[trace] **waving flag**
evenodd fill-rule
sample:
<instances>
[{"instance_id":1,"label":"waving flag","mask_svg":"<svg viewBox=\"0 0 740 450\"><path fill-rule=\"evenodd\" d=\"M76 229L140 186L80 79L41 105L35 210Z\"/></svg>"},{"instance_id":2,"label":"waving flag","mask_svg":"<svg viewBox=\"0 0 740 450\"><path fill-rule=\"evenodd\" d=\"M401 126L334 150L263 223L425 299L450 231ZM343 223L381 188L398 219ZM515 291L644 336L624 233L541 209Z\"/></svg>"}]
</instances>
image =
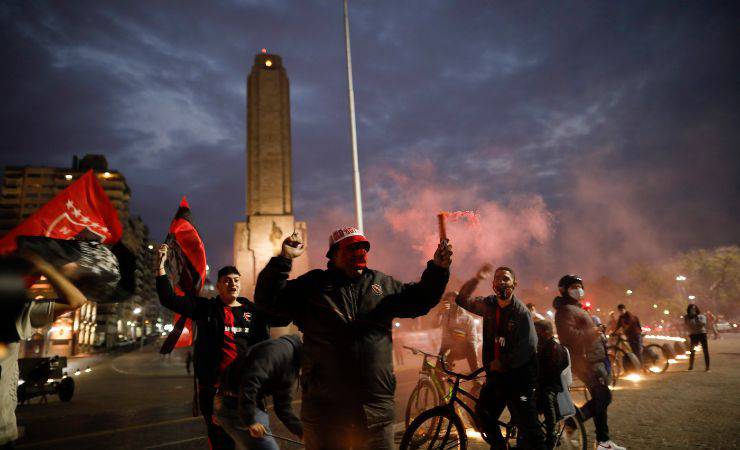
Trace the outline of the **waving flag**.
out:
<instances>
[{"instance_id":1,"label":"waving flag","mask_svg":"<svg viewBox=\"0 0 740 450\"><path fill-rule=\"evenodd\" d=\"M90 170L30 216L0 240L0 254L9 253L17 249L17 237L22 236L42 236L55 239L85 241L96 241L110 245L114 244L121 238L122 228L117 212L97 180L92 170Z\"/></svg>"},{"instance_id":2,"label":"waving flag","mask_svg":"<svg viewBox=\"0 0 740 450\"><path fill-rule=\"evenodd\" d=\"M58 269L90 300L98 302L122 301L132 294L125 287L132 283L133 270L123 271L118 256L109 247L118 242L123 234L117 211L100 185L93 171L88 171L2 238L0 242L0 254L6 254L17 250L34 252Z\"/></svg>"},{"instance_id":3,"label":"waving flag","mask_svg":"<svg viewBox=\"0 0 740 450\"><path fill-rule=\"evenodd\" d=\"M183 197L176 214L170 226L168 235L165 241L169 248L167 263L167 273L176 292L181 295L198 296L203 286L206 275L206 256L203 243L192 221L192 215L187 200ZM175 325L159 352L165 354L169 353L176 347L188 346L192 344L192 327L189 319L175 315Z\"/></svg>"}]
</instances>

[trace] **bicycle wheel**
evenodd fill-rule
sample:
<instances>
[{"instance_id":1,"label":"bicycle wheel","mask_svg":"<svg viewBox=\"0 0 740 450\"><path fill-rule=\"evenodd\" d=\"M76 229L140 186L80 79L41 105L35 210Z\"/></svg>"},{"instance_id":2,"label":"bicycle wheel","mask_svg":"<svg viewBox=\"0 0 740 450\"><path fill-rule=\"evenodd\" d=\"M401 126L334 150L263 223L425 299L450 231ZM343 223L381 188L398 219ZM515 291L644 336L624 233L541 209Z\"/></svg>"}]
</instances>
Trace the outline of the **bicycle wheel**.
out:
<instances>
[{"instance_id":1,"label":"bicycle wheel","mask_svg":"<svg viewBox=\"0 0 740 450\"><path fill-rule=\"evenodd\" d=\"M664 348L657 344L651 344L644 347L642 356L643 366L643 371L648 374L658 374L663 373L669 368L669 355L667 355Z\"/></svg>"},{"instance_id":2,"label":"bicycle wheel","mask_svg":"<svg viewBox=\"0 0 740 450\"><path fill-rule=\"evenodd\" d=\"M404 450L426 449L431 450L451 450L456 449L467 450L467 438L464 427L460 418L448 405L442 405L429 410L425 411L415 418L404 433L399 449Z\"/></svg>"},{"instance_id":3,"label":"bicycle wheel","mask_svg":"<svg viewBox=\"0 0 740 450\"><path fill-rule=\"evenodd\" d=\"M554 448L565 450L587 450L588 446L586 429L578 414L562 420L558 423L557 428L558 438Z\"/></svg>"},{"instance_id":4,"label":"bicycle wheel","mask_svg":"<svg viewBox=\"0 0 740 450\"><path fill-rule=\"evenodd\" d=\"M430 409L440 404L440 396L432 382L426 379L421 379L412 392L407 403L405 418L405 424L407 428L416 417L423 412Z\"/></svg>"}]
</instances>

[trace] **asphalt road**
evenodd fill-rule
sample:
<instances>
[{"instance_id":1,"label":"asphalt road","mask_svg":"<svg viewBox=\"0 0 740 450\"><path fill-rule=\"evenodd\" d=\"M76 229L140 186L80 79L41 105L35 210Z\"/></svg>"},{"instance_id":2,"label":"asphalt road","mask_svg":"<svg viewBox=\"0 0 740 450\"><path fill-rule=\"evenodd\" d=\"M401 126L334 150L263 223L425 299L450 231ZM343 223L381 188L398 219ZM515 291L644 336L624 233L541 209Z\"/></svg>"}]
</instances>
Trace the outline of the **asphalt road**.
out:
<instances>
[{"instance_id":1,"label":"asphalt road","mask_svg":"<svg viewBox=\"0 0 740 450\"><path fill-rule=\"evenodd\" d=\"M176 354L164 359L151 346L118 357L96 360L91 372L75 377L78 390L70 403L62 403L51 397L48 403L25 405L18 408L18 422L24 429L25 435L18 443L18 449L207 449L202 417L192 417L192 378L185 373L184 354ZM740 364L740 335L725 335L720 341L710 341L712 371L705 374L701 354L695 371L687 372L687 361L677 361L666 374L648 377L638 382L620 382L609 410L609 422L613 440L632 449L660 448L665 449L702 448L711 449L737 448L740 444ZM419 360L406 354L404 364L396 367L397 380L396 413L397 420L402 420L404 407L418 376ZM272 414L271 421L274 434L293 438ZM471 450L488 448L480 442L469 442ZM295 444L281 443L282 449L301 449ZM587 426L590 439L594 436L593 425L589 422ZM86 366L84 361L76 361L79 366Z\"/></svg>"},{"instance_id":2,"label":"asphalt road","mask_svg":"<svg viewBox=\"0 0 740 450\"><path fill-rule=\"evenodd\" d=\"M19 449L184 449L206 449L205 427L201 417L192 417L193 378L186 373L184 353L179 351L166 358L157 353L155 346L151 345L114 358L96 359L91 367L92 371L75 376L76 393L69 403L61 403L57 397L49 397L48 403L40 403L39 399L32 400L31 404L20 406L17 413L23 436L18 442ZM397 417L402 418L406 401L417 380L419 364L415 358L406 356L406 365L397 368ZM275 434L295 439L282 425L270 410L272 427ZM285 449L296 449L302 447L283 441L280 446ZM296 399L295 409L300 410L300 401ZM78 366L88 366L82 361L75 361Z\"/></svg>"}]
</instances>

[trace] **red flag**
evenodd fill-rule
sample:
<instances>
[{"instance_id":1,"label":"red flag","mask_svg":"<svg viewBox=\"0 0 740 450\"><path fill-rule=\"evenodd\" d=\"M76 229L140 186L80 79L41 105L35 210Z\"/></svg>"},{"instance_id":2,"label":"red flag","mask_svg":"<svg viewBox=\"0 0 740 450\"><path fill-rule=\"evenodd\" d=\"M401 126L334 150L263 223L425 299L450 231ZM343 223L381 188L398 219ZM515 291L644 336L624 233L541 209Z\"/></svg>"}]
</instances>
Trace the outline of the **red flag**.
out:
<instances>
[{"instance_id":1,"label":"red flag","mask_svg":"<svg viewBox=\"0 0 740 450\"><path fill-rule=\"evenodd\" d=\"M203 286L206 275L206 257L204 245L192 221L192 215L187 200L183 197L176 214L170 226L168 235L165 241L169 248L169 253L167 261L167 273L177 294L186 294L190 296L198 296ZM175 326L163 345L159 353L169 353L174 348L192 345L192 327L190 321L175 315Z\"/></svg>"},{"instance_id":2,"label":"red flag","mask_svg":"<svg viewBox=\"0 0 740 450\"><path fill-rule=\"evenodd\" d=\"M122 228L116 209L111 203L95 176L92 170L90 170L3 237L0 241L0 254L10 253L17 248L16 238L20 236L42 236L65 240L72 239L80 241L99 241L105 244L111 245L118 241L122 234Z\"/></svg>"}]
</instances>

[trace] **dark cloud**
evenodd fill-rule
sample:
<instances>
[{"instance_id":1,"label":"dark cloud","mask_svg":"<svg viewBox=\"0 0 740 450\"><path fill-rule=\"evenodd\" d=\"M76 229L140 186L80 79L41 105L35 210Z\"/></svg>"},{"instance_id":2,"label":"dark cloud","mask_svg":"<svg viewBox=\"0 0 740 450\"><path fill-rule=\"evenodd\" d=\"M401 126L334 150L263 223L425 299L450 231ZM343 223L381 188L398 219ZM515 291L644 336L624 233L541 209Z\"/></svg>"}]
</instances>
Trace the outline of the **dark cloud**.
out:
<instances>
[{"instance_id":1,"label":"dark cloud","mask_svg":"<svg viewBox=\"0 0 740 450\"><path fill-rule=\"evenodd\" d=\"M383 196L412 184L390 186L389 169L412 174L420 165L431 164L437 185L453 192L475 191L465 209L488 206L517 209L517 198L542 199L540 214L551 224L547 240L502 253L547 276L586 261L593 274L617 270L630 259L656 258L680 250L739 241L737 200L740 194L738 56L738 7L733 2L556 2L388 2L350 2L359 145L369 231L396 243L409 239L386 214L416 200L405 191L394 203ZM212 2L3 2L0 6L0 56L5 66L0 76L1 164L68 165L73 154L102 153L126 176L133 190L132 210L142 215L156 239L162 236L181 195L188 195L215 266L230 262L233 223L245 214L245 83L255 53L264 46L283 57L291 82L295 209L299 218L308 220L310 236L321 247L333 221L349 220L353 211L341 2ZM434 180L423 180L425 192L433 192ZM524 222L520 213L500 213Z\"/></svg>"}]
</instances>

